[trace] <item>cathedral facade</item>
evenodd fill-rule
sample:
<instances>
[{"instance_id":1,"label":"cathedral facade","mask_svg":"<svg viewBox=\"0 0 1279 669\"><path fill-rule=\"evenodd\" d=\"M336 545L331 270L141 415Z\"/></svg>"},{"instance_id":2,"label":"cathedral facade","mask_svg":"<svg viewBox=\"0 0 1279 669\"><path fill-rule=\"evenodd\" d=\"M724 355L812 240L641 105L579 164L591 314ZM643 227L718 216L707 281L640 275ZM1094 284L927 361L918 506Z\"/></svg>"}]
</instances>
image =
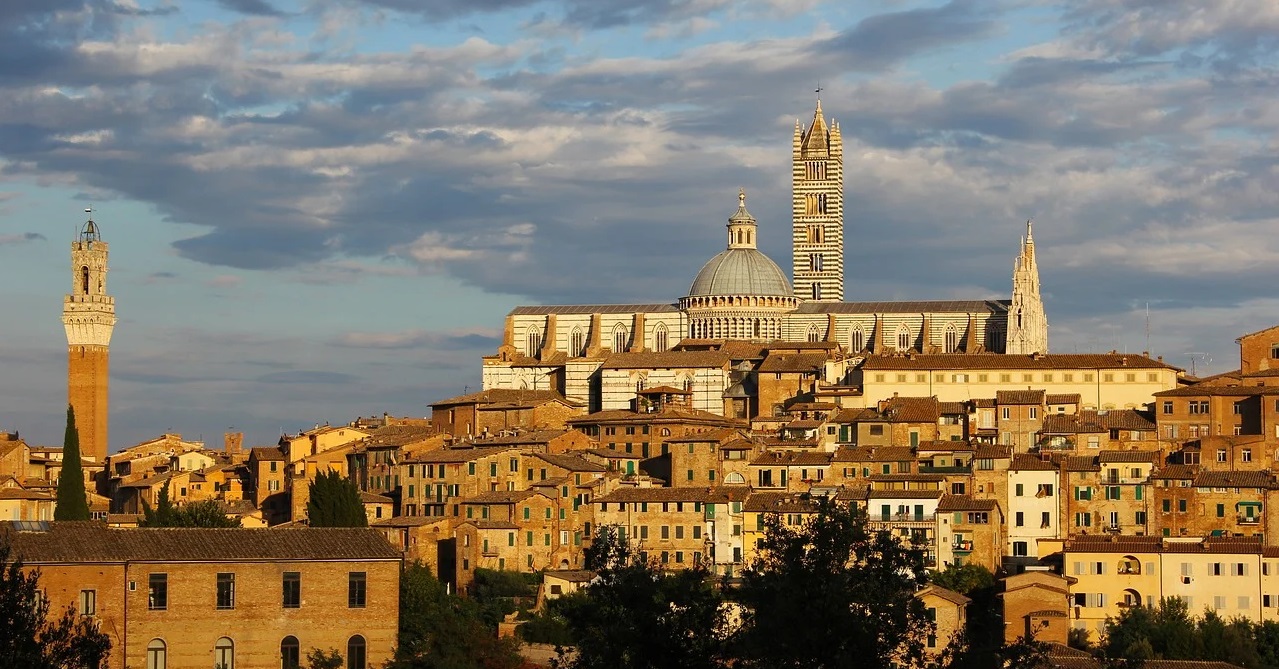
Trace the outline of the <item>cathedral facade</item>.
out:
<instances>
[{"instance_id":1,"label":"cathedral facade","mask_svg":"<svg viewBox=\"0 0 1279 669\"><path fill-rule=\"evenodd\" d=\"M843 148L838 124L826 124L819 102L810 125L796 124L792 150L792 274L789 279L773 260L758 249L757 221L746 208L745 192L739 192L737 210L728 218L726 248L707 262L693 279L687 294L672 302L624 305L520 306L506 316L503 341L495 355L484 357L483 388L556 390L570 399L587 403L591 410L625 408L639 389L664 384L692 391L694 407L725 414L725 393L762 354L744 353L754 348L812 346L839 360L838 375L868 355L959 353L1047 353L1047 322L1040 295L1034 243L1029 223L1014 263L1011 300L955 300L888 302L844 302Z\"/></svg>"}]
</instances>

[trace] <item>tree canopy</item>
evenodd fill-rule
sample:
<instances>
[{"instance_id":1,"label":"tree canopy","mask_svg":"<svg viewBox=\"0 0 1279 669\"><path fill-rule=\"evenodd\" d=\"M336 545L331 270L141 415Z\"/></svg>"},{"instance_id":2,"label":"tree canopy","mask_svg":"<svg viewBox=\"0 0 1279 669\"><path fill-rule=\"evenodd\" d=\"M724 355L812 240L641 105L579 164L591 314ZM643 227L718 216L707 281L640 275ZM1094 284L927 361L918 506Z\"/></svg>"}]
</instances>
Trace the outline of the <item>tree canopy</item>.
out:
<instances>
[{"instance_id":1,"label":"tree canopy","mask_svg":"<svg viewBox=\"0 0 1279 669\"><path fill-rule=\"evenodd\" d=\"M736 594L745 611L738 645L745 666L763 669L802 667L816 669L856 668L861 669L919 666L924 662L927 638L935 628L915 592L928 581L923 551L894 537L889 532L870 529L864 509L820 499L815 516L801 527L786 525L780 513L766 516L765 535Z\"/></svg>"},{"instance_id":2,"label":"tree canopy","mask_svg":"<svg viewBox=\"0 0 1279 669\"><path fill-rule=\"evenodd\" d=\"M730 632L727 617L728 608L704 564L679 572L664 572L642 558L614 527L602 527L586 553L586 567L598 573L598 580L587 587L585 596L567 600L559 612L566 620L576 642L575 652L560 654L555 666L564 669L712 669L725 666L726 642Z\"/></svg>"},{"instance_id":3,"label":"tree canopy","mask_svg":"<svg viewBox=\"0 0 1279 669\"><path fill-rule=\"evenodd\" d=\"M365 527L368 523L359 490L355 483L335 471L330 470L319 473L311 483L309 499L307 505L308 521L311 527Z\"/></svg>"},{"instance_id":4,"label":"tree canopy","mask_svg":"<svg viewBox=\"0 0 1279 669\"><path fill-rule=\"evenodd\" d=\"M24 569L21 560L11 554L11 543L5 531L0 530L0 667L22 667L30 669L97 669L110 651L111 643L109 636L98 630L92 619L78 615L74 608L69 607L55 620L49 620L50 604L40 591L38 571Z\"/></svg>"},{"instance_id":5,"label":"tree canopy","mask_svg":"<svg viewBox=\"0 0 1279 669\"><path fill-rule=\"evenodd\" d=\"M241 527L241 519L228 517L220 501L214 500L202 500L179 506L174 505L170 499L170 482L166 481L162 487L157 500L157 505L154 509L143 499L144 518L138 523L142 527L185 527L224 528Z\"/></svg>"},{"instance_id":6,"label":"tree canopy","mask_svg":"<svg viewBox=\"0 0 1279 669\"><path fill-rule=\"evenodd\" d=\"M392 660L386 669L514 669L522 664L513 639L496 639L495 630L483 624L478 605L470 600L448 593L444 585L435 578L428 567L418 561L402 569L400 583L399 642Z\"/></svg>"},{"instance_id":7,"label":"tree canopy","mask_svg":"<svg viewBox=\"0 0 1279 669\"><path fill-rule=\"evenodd\" d=\"M1099 653L1114 663L1155 659L1221 661L1249 668L1279 669L1279 623L1272 621L1255 623L1243 618L1224 619L1210 609L1205 609L1201 616L1193 616L1184 601L1178 598L1165 598L1153 607L1135 606L1126 608L1116 617L1107 619L1106 633L1098 648Z\"/></svg>"},{"instance_id":8,"label":"tree canopy","mask_svg":"<svg viewBox=\"0 0 1279 669\"><path fill-rule=\"evenodd\" d=\"M74 408L68 404L64 437L62 465L56 492L55 520L89 520L90 514L85 487L85 480L82 459L80 453L78 431L75 420Z\"/></svg>"}]
</instances>

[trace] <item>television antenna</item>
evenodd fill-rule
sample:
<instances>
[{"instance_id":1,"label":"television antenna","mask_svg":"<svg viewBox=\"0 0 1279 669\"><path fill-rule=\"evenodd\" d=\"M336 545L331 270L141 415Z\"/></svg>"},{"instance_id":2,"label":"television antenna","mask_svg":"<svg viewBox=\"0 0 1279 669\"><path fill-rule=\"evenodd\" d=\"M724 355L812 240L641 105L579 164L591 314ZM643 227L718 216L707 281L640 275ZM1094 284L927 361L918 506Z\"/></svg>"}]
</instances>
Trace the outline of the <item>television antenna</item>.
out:
<instances>
[{"instance_id":1,"label":"television antenna","mask_svg":"<svg viewBox=\"0 0 1279 669\"><path fill-rule=\"evenodd\" d=\"M1206 365L1212 361L1212 359L1206 352L1188 352L1183 354L1184 355L1190 357L1191 367L1191 376L1197 376L1196 369L1196 363L1200 362Z\"/></svg>"}]
</instances>

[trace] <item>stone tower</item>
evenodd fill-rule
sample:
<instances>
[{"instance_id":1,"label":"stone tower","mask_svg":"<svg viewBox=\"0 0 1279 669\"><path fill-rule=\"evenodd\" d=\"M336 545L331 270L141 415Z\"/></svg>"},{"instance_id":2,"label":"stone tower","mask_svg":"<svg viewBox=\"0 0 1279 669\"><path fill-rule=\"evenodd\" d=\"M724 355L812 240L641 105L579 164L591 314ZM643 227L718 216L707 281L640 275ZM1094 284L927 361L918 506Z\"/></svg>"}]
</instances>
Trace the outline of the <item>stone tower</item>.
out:
<instances>
[{"instance_id":1,"label":"stone tower","mask_svg":"<svg viewBox=\"0 0 1279 669\"><path fill-rule=\"evenodd\" d=\"M793 286L796 296L806 300L836 302L844 300L843 279L843 161L842 140L838 124L826 125L819 100L812 122L806 130L797 119L794 132L792 178L793 186L793 239Z\"/></svg>"},{"instance_id":2,"label":"stone tower","mask_svg":"<svg viewBox=\"0 0 1279 669\"><path fill-rule=\"evenodd\" d=\"M1013 275L1012 298L1008 314L1008 326L1005 352L1011 354L1048 353L1048 325L1040 293L1040 281L1037 267L1032 227L1032 222L1028 220L1025 236L1021 243L1021 251L1015 263Z\"/></svg>"},{"instance_id":3,"label":"stone tower","mask_svg":"<svg viewBox=\"0 0 1279 669\"><path fill-rule=\"evenodd\" d=\"M77 239L73 241L71 250L72 290L64 299L63 319L68 343L68 400L74 409L82 456L103 463L108 452L109 344L116 321L114 299L106 293L108 244L102 241L98 227L90 216Z\"/></svg>"}]
</instances>

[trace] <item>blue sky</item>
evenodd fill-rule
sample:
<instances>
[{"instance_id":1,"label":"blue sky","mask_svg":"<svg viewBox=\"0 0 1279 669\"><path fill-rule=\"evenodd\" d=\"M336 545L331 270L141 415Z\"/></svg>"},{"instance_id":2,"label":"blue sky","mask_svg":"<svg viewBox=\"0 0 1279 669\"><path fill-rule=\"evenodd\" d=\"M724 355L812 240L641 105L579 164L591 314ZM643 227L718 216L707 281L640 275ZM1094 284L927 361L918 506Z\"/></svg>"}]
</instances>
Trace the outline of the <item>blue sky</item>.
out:
<instances>
[{"instance_id":1,"label":"blue sky","mask_svg":"<svg viewBox=\"0 0 1279 669\"><path fill-rule=\"evenodd\" d=\"M429 402L479 386L479 356L493 351L504 314L515 304L675 301L719 244L739 186L747 188L764 250L788 268L789 146L795 118L809 119L819 84L827 116L840 122L846 142L847 297L867 300L1006 296L1023 221L1034 217L1054 351L1144 350L1146 304L1151 310L1150 350L1188 367L1188 351L1205 353L1200 370L1232 367L1235 336L1279 321L1276 165L1279 4L1264 0L1205 3L1188 0L971 1L665 0L10 0L0 4L0 265L3 269L0 426L41 444L59 441L65 396L65 342L59 319L72 235L91 205L112 249L109 285L121 316L112 347L112 448L120 448L169 429L216 443L227 428L245 430L251 443L270 443L282 431L378 413L425 415Z\"/></svg>"}]
</instances>

